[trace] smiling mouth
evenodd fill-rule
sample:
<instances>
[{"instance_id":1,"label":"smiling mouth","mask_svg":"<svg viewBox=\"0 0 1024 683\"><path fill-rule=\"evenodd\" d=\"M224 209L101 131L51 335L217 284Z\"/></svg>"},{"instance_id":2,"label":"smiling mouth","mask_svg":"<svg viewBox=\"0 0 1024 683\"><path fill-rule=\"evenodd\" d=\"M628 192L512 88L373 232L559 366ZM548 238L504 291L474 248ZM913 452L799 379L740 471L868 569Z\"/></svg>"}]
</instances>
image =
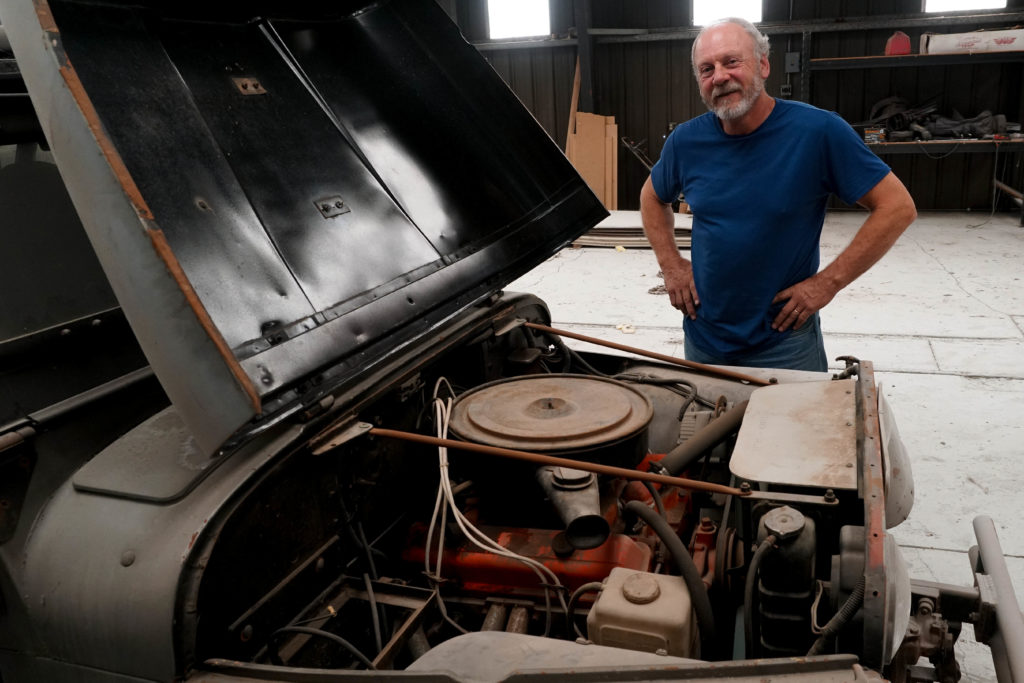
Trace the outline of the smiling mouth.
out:
<instances>
[{"instance_id":1,"label":"smiling mouth","mask_svg":"<svg viewBox=\"0 0 1024 683\"><path fill-rule=\"evenodd\" d=\"M741 93L740 89L736 89L730 90L726 92L721 92L714 95L714 99L720 99L732 94Z\"/></svg>"}]
</instances>

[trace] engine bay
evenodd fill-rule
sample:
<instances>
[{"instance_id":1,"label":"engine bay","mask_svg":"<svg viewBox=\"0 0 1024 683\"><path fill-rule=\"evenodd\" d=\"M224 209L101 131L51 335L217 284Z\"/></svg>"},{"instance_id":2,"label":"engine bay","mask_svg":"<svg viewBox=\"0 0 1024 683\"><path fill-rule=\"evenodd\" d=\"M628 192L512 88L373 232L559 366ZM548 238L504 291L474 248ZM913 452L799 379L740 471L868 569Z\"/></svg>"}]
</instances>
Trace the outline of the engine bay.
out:
<instances>
[{"instance_id":1,"label":"engine bay","mask_svg":"<svg viewBox=\"0 0 1024 683\"><path fill-rule=\"evenodd\" d=\"M512 325L477 327L432 361L410 369L375 401L329 425L261 478L216 529L195 562L195 664L237 662L288 668L418 670L445 653L463 638L509 639L528 636L552 647L550 664L567 661L563 647L616 648L659 661L698 663L850 653L875 670L906 659L909 644L932 658L938 670L955 665L952 649L960 624L937 621L943 636L926 645L907 635L912 611L910 582L894 542L882 529L878 545L865 539L876 532L864 517L890 496L903 498L902 522L913 494L901 483L859 482L860 446L879 437L862 424L878 418L861 404L874 395L869 364L851 362L843 377L780 371L742 381L620 355L578 353L545 328L519 319ZM882 572L882 589L865 601L865 582L874 569ZM515 310L542 320L547 316L533 299ZM872 567L874 548L885 556L884 567Z\"/></svg>"},{"instance_id":2,"label":"engine bay","mask_svg":"<svg viewBox=\"0 0 1024 683\"><path fill-rule=\"evenodd\" d=\"M991 519L976 518L972 589L911 579L889 529L907 518L914 500L909 461L871 363L848 356L837 374L711 368L550 328L550 314L540 298L500 291L603 220L605 208L543 129L435 2L209 4L75 0L0 0L4 29L38 124L4 170L62 211L46 221L32 209L11 232L32 237L32 258L7 258L31 289L5 342L7 422L0 431L4 495L0 507L0 677L7 681L665 680L957 681L954 646L964 623L991 649L996 670L1024 677L1024 626ZM69 304L38 321L35 310L62 300ZM57 166L35 160L44 148Z\"/></svg>"}]
</instances>

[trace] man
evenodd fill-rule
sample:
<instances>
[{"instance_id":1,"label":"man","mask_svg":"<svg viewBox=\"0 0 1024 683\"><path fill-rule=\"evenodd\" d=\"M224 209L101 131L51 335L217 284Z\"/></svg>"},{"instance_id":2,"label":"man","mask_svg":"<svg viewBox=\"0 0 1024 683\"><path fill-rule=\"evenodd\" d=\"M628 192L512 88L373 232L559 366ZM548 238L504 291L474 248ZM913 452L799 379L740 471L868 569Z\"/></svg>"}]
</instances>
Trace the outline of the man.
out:
<instances>
[{"instance_id":1,"label":"man","mask_svg":"<svg viewBox=\"0 0 1024 683\"><path fill-rule=\"evenodd\" d=\"M880 259L917 215L914 204L904 186L838 115L794 101L775 100L763 90L769 73L768 40L751 23L730 17L704 28L693 43L692 60L701 95L710 112L675 127L641 192L641 212L645 231L660 265L672 306L684 313L685 357L703 363L827 371L818 313L835 295ZM830 194L869 209L868 217L849 245L819 273L819 239ZM692 263L681 257L674 240L674 219L670 203L682 191L693 212Z\"/></svg>"}]
</instances>

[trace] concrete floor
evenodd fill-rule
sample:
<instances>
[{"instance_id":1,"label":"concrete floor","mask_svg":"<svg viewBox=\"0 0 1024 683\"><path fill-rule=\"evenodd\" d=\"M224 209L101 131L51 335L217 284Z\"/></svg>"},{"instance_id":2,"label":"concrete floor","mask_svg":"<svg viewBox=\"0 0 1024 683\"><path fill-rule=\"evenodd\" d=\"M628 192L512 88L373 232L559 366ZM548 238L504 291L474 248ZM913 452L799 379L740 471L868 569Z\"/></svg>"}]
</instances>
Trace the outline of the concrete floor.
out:
<instances>
[{"instance_id":1,"label":"concrete floor","mask_svg":"<svg viewBox=\"0 0 1024 683\"><path fill-rule=\"evenodd\" d=\"M966 549L976 543L971 522L976 515L988 515L994 520L1018 595L1024 596L1024 370L1024 231L1015 214L938 213L921 215L881 262L840 294L821 312L827 357L850 355L874 362L878 380L895 409L899 429L912 460L917 500L909 518L893 531L915 578L973 585ZM680 314L670 307L667 296L653 289L662 282L650 249L567 248L508 287L510 291L530 291L548 302L555 326L609 340L683 357L683 337ZM865 216L858 212L834 212L827 217L822 238L822 264L826 264L850 241ZM987 647L973 642L973 629L965 628L959 647L965 682L995 681ZM636 212L615 212L615 223L639 225ZM636 331L628 335L619 327L627 325Z\"/></svg>"}]
</instances>

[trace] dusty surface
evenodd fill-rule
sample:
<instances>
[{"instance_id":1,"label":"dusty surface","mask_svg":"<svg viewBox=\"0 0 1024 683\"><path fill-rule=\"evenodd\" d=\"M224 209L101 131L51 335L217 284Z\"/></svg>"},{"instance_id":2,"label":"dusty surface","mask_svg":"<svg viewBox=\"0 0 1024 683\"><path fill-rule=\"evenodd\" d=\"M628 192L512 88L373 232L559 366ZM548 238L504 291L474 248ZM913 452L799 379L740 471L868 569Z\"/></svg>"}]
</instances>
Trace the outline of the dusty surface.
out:
<instances>
[{"instance_id":1,"label":"dusty surface","mask_svg":"<svg viewBox=\"0 0 1024 683\"><path fill-rule=\"evenodd\" d=\"M971 520L979 514L993 517L1018 595L1024 595L1024 432L1024 229L1013 214L944 213L922 215L878 265L841 293L821 313L827 356L851 355L874 362L878 379L896 411L899 429L912 460L917 498L909 519L893 531L915 577L970 585L972 581L966 550L975 543ZM507 288L535 293L549 304L555 326L672 355L683 356L681 318L659 291L658 265L649 249L566 249ZM827 263L849 242L864 217L861 212L830 213L822 236L822 264ZM995 681L986 647L974 643L969 626L960 641L965 682ZM629 223L628 212L616 212L618 223Z\"/></svg>"}]
</instances>

